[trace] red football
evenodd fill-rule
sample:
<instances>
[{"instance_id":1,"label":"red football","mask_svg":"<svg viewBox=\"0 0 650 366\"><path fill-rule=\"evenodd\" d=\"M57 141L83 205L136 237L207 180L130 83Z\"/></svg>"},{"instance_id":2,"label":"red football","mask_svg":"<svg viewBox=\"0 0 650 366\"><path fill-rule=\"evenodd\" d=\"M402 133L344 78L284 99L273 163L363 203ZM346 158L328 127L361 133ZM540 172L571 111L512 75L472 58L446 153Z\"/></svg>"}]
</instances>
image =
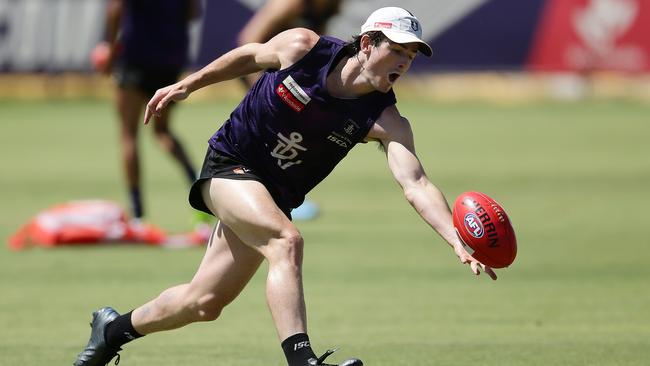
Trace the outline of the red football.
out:
<instances>
[{"instance_id":1,"label":"red football","mask_svg":"<svg viewBox=\"0 0 650 366\"><path fill-rule=\"evenodd\" d=\"M465 192L456 199L452 212L454 226L462 241L470 248L469 252L476 259L484 264L493 268L503 268L508 266L515 260L517 249L515 232L505 211L498 203L488 196L480 192Z\"/></svg>"}]
</instances>

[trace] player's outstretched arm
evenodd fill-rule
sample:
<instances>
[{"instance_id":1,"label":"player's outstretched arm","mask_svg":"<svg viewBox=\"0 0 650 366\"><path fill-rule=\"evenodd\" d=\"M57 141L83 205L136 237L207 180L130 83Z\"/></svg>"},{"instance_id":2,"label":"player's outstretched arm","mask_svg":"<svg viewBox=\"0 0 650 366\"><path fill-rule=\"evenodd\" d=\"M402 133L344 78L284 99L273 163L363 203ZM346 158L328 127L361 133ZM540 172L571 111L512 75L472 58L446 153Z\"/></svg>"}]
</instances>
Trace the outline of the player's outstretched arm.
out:
<instances>
[{"instance_id":1,"label":"player's outstretched arm","mask_svg":"<svg viewBox=\"0 0 650 366\"><path fill-rule=\"evenodd\" d=\"M206 86L224 81L238 78L248 74L268 69L280 69L288 67L304 56L318 41L319 36L312 31L301 28L296 28L281 33L265 43L250 43L234 49L223 55L201 69L189 75L177 83L158 90L149 102L145 111L144 121L145 125L153 115L158 116L163 109L172 101L177 101L185 99L193 92Z\"/></svg>"},{"instance_id":2,"label":"player's outstretched arm","mask_svg":"<svg viewBox=\"0 0 650 366\"><path fill-rule=\"evenodd\" d=\"M409 122L400 115L396 107L392 106L386 109L373 127L368 137L378 139L385 148L389 167L393 175L402 188L406 199L415 209L422 218L453 248L461 263L468 264L474 274L479 275L481 269L493 279L496 280L496 275L490 267L484 265L473 257L465 250L456 233L454 228L450 209L443 194L428 178L415 152L413 134Z\"/></svg>"}]
</instances>

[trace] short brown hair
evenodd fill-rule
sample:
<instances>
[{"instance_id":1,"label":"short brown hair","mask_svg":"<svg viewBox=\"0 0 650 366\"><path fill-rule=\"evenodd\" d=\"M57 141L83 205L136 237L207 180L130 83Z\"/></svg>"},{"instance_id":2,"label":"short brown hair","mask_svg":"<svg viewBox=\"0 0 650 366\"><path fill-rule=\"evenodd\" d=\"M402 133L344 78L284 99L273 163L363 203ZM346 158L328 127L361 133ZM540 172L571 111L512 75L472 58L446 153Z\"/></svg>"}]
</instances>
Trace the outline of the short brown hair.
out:
<instances>
[{"instance_id":1,"label":"short brown hair","mask_svg":"<svg viewBox=\"0 0 650 366\"><path fill-rule=\"evenodd\" d=\"M376 47L380 44L388 38L380 31L370 31L363 34L354 36L344 47L344 49L347 55L350 56L356 55L360 50L360 41L363 35L365 34L369 36L371 44Z\"/></svg>"}]
</instances>

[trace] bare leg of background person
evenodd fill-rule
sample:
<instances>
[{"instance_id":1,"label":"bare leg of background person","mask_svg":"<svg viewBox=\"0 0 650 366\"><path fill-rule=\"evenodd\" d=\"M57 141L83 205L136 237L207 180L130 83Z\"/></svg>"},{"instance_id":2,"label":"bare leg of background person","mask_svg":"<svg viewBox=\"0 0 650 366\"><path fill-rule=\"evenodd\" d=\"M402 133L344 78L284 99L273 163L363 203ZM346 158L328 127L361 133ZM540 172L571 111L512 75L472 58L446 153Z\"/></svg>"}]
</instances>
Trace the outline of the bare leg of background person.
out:
<instances>
[{"instance_id":1,"label":"bare leg of background person","mask_svg":"<svg viewBox=\"0 0 650 366\"><path fill-rule=\"evenodd\" d=\"M239 45L250 43L264 43L277 34L285 30L290 28L303 12L304 8L303 0L268 0L250 19L245 25L240 32L237 40ZM256 73L244 76L241 79L247 90L259 78L260 74Z\"/></svg>"},{"instance_id":2,"label":"bare leg of background person","mask_svg":"<svg viewBox=\"0 0 650 366\"><path fill-rule=\"evenodd\" d=\"M137 90L129 88L117 88L116 102L120 121L120 135L122 159L131 203L133 218L141 218L144 214L144 210L140 193L140 163L138 149L138 127L140 123L140 115L143 108L147 101L146 97Z\"/></svg>"},{"instance_id":3,"label":"bare leg of background person","mask_svg":"<svg viewBox=\"0 0 650 366\"><path fill-rule=\"evenodd\" d=\"M153 126L155 135L157 140L166 152L167 151L177 163L179 163L185 174L189 184L193 183L196 178L196 171L183 146L177 137L170 131L170 115L172 108L166 108L156 120Z\"/></svg>"}]
</instances>

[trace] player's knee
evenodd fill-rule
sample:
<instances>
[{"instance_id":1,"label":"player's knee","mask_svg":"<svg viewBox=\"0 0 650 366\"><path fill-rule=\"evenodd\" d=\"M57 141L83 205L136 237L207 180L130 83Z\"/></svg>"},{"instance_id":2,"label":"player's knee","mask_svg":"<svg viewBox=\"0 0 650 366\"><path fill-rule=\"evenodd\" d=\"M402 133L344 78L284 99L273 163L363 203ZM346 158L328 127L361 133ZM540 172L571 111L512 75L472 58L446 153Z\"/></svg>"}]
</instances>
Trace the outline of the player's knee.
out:
<instances>
[{"instance_id":1,"label":"player's knee","mask_svg":"<svg viewBox=\"0 0 650 366\"><path fill-rule=\"evenodd\" d=\"M121 140L122 150L126 153L132 154L136 152L137 150L137 139L129 136L130 137L123 137Z\"/></svg>"},{"instance_id":2,"label":"player's knee","mask_svg":"<svg viewBox=\"0 0 650 366\"><path fill-rule=\"evenodd\" d=\"M293 230L284 234L281 240L281 253L284 259L293 265L300 266L302 262L303 253L304 245L304 240L302 236L298 231Z\"/></svg>"},{"instance_id":3,"label":"player's knee","mask_svg":"<svg viewBox=\"0 0 650 366\"><path fill-rule=\"evenodd\" d=\"M217 297L213 295L208 295L198 299L194 299L188 298L185 305L186 311L190 313L194 322L214 321L219 317L225 305L219 301Z\"/></svg>"},{"instance_id":4,"label":"player's knee","mask_svg":"<svg viewBox=\"0 0 650 366\"><path fill-rule=\"evenodd\" d=\"M296 229L289 229L281 232L280 236L271 240L269 247L271 252L267 259L271 262L282 263L292 266L299 267L301 266L303 253L304 240L301 234Z\"/></svg>"},{"instance_id":5,"label":"player's knee","mask_svg":"<svg viewBox=\"0 0 650 366\"><path fill-rule=\"evenodd\" d=\"M196 314L197 316L197 321L203 321L207 322L217 320L220 315L223 308L224 307L211 307L201 306Z\"/></svg>"}]
</instances>

